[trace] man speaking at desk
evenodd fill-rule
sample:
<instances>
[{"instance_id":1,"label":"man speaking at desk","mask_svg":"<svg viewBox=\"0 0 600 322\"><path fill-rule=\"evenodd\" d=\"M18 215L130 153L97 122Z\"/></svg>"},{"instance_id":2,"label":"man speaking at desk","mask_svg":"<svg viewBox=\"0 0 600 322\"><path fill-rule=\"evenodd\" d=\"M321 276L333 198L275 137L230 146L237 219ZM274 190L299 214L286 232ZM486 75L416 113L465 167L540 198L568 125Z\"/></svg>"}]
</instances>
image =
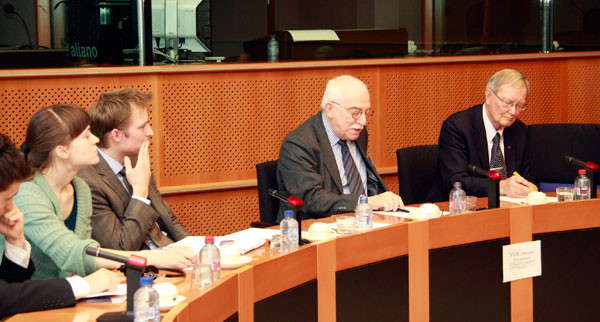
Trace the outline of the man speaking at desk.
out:
<instances>
[{"instance_id":1,"label":"man speaking at desk","mask_svg":"<svg viewBox=\"0 0 600 322\"><path fill-rule=\"evenodd\" d=\"M35 271L34 265L30 258L31 246L25 238L23 214L13 203L13 198L18 191L21 182L28 179L32 173L23 155L10 141L5 135L0 134L0 251L3 255L0 267L0 318L18 313L71 306L75 305L77 298L102 291L115 289L119 282L119 278L116 274L105 269L101 269L85 277L74 276L66 279L38 280L29 280Z\"/></svg>"},{"instance_id":2,"label":"man speaking at desk","mask_svg":"<svg viewBox=\"0 0 600 322\"><path fill-rule=\"evenodd\" d=\"M90 108L91 132L100 139L99 150L100 160L98 164L82 169L78 175L87 182L91 190L93 206L92 223L92 237L99 242L102 247L123 250L153 249L165 246L188 236L188 232L159 193L151 172L148 145L153 133L148 121L148 111L151 95L131 88L125 88L104 93Z\"/></svg>"},{"instance_id":3,"label":"man speaking at desk","mask_svg":"<svg viewBox=\"0 0 600 322\"><path fill-rule=\"evenodd\" d=\"M366 85L354 76L342 75L328 81L321 105L322 111L318 113L302 124L285 138L280 151L277 173L278 189L284 193L295 195L304 201L303 213L305 218L315 218L326 217L334 214L354 211L359 195L364 194L369 196L369 204L376 210L394 211L403 206L402 198L389 191L377 172L375 167L367 155L368 134L365 128L368 119L373 113L370 102L370 96ZM278 221L282 220L284 207L280 205Z\"/></svg>"},{"instance_id":4,"label":"man speaking at desk","mask_svg":"<svg viewBox=\"0 0 600 322\"><path fill-rule=\"evenodd\" d=\"M437 186L434 184L429 200L447 200L453 183L459 181L467 194L482 197L487 196L487 178L468 172L467 165L472 164L487 170L490 169L500 173L504 179L500 183L500 194L517 197L526 195L533 189L538 189L531 181L528 152L526 146L527 126L516 118L528 107L526 102L530 89L530 84L522 72L511 69L505 69L495 73L488 81L485 91L485 103L454 114L444 121L439 138L439 169Z\"/></svg>"}]
</instances>

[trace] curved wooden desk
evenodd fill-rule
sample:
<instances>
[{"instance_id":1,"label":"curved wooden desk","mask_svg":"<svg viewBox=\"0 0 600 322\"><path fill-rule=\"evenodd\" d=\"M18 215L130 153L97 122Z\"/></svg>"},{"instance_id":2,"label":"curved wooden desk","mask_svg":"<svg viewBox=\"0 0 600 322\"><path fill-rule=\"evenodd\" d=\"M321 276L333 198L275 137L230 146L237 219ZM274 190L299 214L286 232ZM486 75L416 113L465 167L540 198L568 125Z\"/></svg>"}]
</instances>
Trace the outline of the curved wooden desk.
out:
<instances>
[{"instance_id":1,"label":"curved wooden desk","mask_svg":"<svg viewBox=\"0 0 600 322\"><path fill-rule=\"evenodd\" d=\"M503 208L424 221L407 221L397 218L376 216L376 221L387 221L393 225L363 233L313 243L289 254L271 257L266 247L253 251L251 255L256 258L252 263L236 270L224 271L219 282L197 294L189 294L187 279L178 284L182 293L189 298L165 315L163 321L271 321L275 320L298 321L359 321L363 320L426 321L533 321L533 316L542 321L592 320L600 316L596 287L600 279L597 269L600 258L600 199L586 201L530 206L502 204ZM542 276L502 284L502 245L542 239ZM9 321L27 321L48 319L78 321L92 320L103 312L123 309L124 305L82 303L72 308L16 315Z\"/></svg>"}]
</instances>

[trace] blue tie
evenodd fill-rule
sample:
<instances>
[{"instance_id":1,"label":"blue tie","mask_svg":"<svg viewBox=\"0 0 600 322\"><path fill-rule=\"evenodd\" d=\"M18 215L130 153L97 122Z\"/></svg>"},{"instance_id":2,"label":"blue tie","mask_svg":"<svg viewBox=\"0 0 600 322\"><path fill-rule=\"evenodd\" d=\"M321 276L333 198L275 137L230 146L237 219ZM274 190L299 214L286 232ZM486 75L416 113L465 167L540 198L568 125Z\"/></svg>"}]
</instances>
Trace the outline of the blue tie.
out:
<instances>
[{"instance_id":1,"label":"blue tie","mask_svg":"<svg viewBox=\"0 0 600 322\"><path fill-rule=\"evenodd\" d=\"M349 188L350 194L365 194L364 186L361 178L357 168L353 159L348 149L347 143L343 140L339 140L338 143L341 147L342 155L342 159L346 177Z\"/></svg>"},{"instance_id":2,"label":"blue tie","mask_svg":"<svg viewBox=\"0 0 600 322\"><path fill-rule=\"evenodd\" d=\"M507 179L507 172L504 158L501 151L499 144L500 138L500 133L496 133L495 137L493 139L493 144L491 152L490 170L493 170L498 172L502 175L503 179Z\"/></svg>"}]
</instances>

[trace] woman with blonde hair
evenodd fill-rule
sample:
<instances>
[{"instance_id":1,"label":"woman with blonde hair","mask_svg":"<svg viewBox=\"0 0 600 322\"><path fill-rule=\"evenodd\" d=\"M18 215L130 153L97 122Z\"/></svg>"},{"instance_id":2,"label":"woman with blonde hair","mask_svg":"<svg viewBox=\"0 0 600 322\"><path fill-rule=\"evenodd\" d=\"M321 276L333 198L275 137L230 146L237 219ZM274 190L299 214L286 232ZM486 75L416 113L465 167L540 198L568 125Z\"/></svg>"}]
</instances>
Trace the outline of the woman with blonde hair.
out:
<instances>
[{"instance_id":1,"label":"woman with blonde hair","mask_svg":"<svg viewBox=\"0 0 600 322\"><path fill-rule=\"evenodd\" d=\"M96 145L99 140L90 131L90 119L87 113L79 107L71 105L56 105L40 109L32 117L28 126L24 147L29 165L36 170L35 176L30 180L21 184L19 191L14 200L16 205L25 215L25 235L32 245L32 258L37 268L33 278L41 279L66 277L75 274L85 276L102 267L109 268L117 268L120 263L86 255L85 251L87 247L99 247L99 243L91 238L91 216L92 212L91 195L88 185L75 175L83 168L95 164L99 159ZM168 250L130 252L107 250L126 256L132 253L147 258L149 265L173 268L184 268L190 266L196 259L196 254L188 247L176 247Z\"/></svg>"}]
</instances>

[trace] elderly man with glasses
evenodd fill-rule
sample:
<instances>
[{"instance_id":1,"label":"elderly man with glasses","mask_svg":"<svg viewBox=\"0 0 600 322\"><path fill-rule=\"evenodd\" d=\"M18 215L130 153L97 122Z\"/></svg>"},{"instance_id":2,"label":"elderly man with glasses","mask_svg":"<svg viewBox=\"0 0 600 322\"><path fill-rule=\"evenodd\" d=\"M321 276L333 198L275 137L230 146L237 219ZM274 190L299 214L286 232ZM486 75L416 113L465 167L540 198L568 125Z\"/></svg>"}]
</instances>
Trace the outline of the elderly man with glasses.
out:
<instances>
[{"instance_id":1,"label":"elderly man with glasses","mask_svg":"<svg viewBox=\"0 0 600 322\"><path fill-rule=\"evenodd\" d=\"M495 73L488 81L485 91L485 103L454 114L444 121L439 138L438 182L434 186L429 196L430 201L448 200L453 182L461 182L466 194L483 197L487 196L487 178L468 172L467 165L472 164L487 170L491 169L500 173L504 179L500 183L500 195L516 196L526 196L532 189L537 190L531 179L526 143L527 126L516 118L528 107L526 102L531 86L522 72L510 69L505 69Z\"/></svg>"},{"instance_id":2,"label":"elderly man with glasses","mask_svg":"<svg viewBox=\"0 0 600 322\"><path fill-rule=\"evenodd\" d=\"M277 173L278 187L280 191L294 195L304 200L303 218L317 218L353 211L360 195L369 195L368 203L375 209L394 211L403 206L402 198L388 190L367 154L368 135L365 127L369 118L373 113L370 102L370 96L366 85L354 76L342 75L328 81L321 105L321 111L302 124L285 138L280 151ZM284 205L281 204L278 220L283 218Z\"/></svg>"}]
</instances>

